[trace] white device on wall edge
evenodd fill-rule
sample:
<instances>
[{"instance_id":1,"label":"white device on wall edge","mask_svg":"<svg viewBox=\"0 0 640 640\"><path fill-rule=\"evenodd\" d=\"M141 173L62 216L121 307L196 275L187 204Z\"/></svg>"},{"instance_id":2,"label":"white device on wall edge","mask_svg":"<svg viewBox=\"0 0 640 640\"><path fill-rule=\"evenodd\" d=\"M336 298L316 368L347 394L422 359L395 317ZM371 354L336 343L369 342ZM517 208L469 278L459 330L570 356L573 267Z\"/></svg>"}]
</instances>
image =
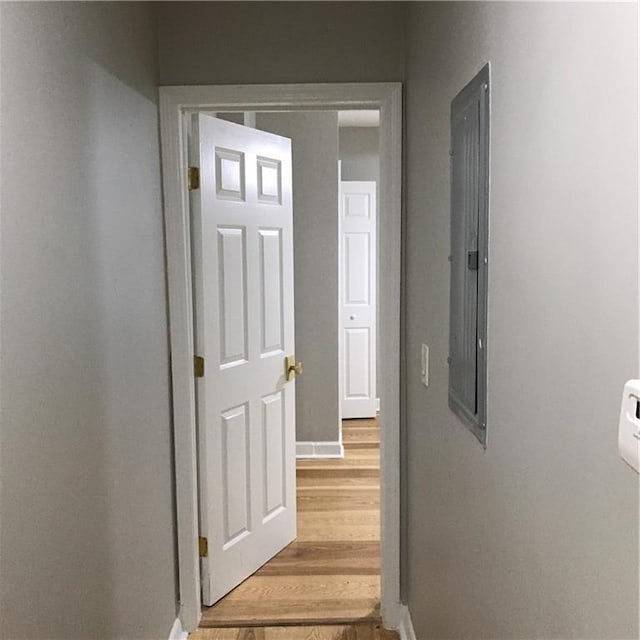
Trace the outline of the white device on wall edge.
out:
<instances>
[{"instance_id":1,"label":"white device on wall edge","mask_svg":"<svg viewBox=\"0 0 640 640\"><path fill-rule=\"evenodd\" d=\"M636 472L640 473L640 380L629 380L625 385L622 400L619 424L618 443L620 455L627 464L633 468Z\"/></svg>"}]
</instances>

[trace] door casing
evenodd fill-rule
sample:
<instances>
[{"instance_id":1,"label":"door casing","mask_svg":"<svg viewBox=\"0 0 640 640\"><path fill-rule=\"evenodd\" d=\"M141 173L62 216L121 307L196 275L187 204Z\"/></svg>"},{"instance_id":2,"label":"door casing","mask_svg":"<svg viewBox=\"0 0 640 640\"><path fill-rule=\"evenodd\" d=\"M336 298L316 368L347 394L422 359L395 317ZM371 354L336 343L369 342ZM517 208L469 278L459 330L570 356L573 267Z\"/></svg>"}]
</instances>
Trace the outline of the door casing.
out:
<instances>
[{"instance_id":1,"label":"door casing","mask_svg":"<svg viewBox=\"0 0 640 640\"><path fill-rule=\"evenodd\" d=\"M400 371L402 205L402 83L344 83L335 84L168 86L159 88L165 233L168 287L174 437L177 543L179 589L179 616L183 629L190 632L197 628L201 616L200 577L198 547L198 501L195 385L193 371L194 343L189 200L187 186L187 119L194 112L333 110L354 109L380 109L380 191L378 214L379 251L379 318L380 364L387 363L380 375L381 427L381 612L384 626L396 630L400 623L400 428L401 406Z\"/></svg>"}]
</instances>

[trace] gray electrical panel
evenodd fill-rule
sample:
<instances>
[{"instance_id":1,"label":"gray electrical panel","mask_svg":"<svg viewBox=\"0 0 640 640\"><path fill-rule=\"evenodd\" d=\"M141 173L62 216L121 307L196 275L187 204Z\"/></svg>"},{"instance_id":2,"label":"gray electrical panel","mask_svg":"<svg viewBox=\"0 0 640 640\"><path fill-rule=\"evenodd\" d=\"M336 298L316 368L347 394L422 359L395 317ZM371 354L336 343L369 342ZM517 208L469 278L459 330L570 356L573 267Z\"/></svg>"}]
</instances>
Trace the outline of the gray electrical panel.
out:
<instances>
[{"instance_id":1,"label":"gray electrical panel","mask_svg":"<svg viewBox=\"0 0 640 640\"><path fill-rule=\"evenodd\" d=\"M487 382L487 295L488 239L489 163L489 116L490 72L488 63L455 98L451 105L451 189L450 320L449 375L449 406L486 448Z\"/></svg>"}]
</instances>

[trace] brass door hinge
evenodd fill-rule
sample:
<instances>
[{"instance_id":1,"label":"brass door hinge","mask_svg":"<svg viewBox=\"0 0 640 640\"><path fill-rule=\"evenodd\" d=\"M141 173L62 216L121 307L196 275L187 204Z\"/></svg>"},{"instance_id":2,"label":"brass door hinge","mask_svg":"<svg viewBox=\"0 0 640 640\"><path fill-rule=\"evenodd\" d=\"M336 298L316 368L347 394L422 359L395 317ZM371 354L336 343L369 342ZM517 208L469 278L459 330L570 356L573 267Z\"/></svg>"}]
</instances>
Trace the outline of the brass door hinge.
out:
<instances>
[{"instance_id":1,"label":"brass door hinge","mask_svg":"<svg viewBox=\"0 0 640 640\"><path fill-rule=\"evenodd\" d=\"M203 357L195 355L194 358L194 373L195 377L199 378L204 377L205 369L205 361Z\"/></svg>"},{"instance_id":2,"label":"brass door hinge","mask_svg":"<svg viewBox=\"0 0 640 640\"><path fill-rule=\"evenodd\" d=\"M208 556L208 541L207 537L199 536L199 557L203 558Z\"/></svg>"},{"instance_id":3,"label":"brass door hinge","mask_svg":"<svg viewBox=\"0 0 640 640\"><path fill-rule=\"evenodd\" d=\"M200 188L200 175L198 167L188 167L188 190L196 190Z\"/></svg>"}]
</instances>

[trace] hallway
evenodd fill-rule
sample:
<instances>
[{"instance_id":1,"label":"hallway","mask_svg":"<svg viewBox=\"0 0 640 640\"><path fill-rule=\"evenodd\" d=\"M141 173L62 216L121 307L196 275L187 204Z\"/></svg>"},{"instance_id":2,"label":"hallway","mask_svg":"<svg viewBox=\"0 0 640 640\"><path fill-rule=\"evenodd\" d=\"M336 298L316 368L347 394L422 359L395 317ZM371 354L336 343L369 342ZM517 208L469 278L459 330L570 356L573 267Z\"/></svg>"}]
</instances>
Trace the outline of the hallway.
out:
<instances>
[{"instance_id":1,"label":"hallway","mask_svg":"<svg viewBox=\"0 0 640 640\"><path fill-rule=\"evenodd\" d=\"M379 427L377 419L343 421L344 460L299 460L297 464L297 539L217 604L204 610L200 629L189 637L193 640L349 640L395 640L398 634L380 629L380 488Z\"/></svg>"}]
</instances>

